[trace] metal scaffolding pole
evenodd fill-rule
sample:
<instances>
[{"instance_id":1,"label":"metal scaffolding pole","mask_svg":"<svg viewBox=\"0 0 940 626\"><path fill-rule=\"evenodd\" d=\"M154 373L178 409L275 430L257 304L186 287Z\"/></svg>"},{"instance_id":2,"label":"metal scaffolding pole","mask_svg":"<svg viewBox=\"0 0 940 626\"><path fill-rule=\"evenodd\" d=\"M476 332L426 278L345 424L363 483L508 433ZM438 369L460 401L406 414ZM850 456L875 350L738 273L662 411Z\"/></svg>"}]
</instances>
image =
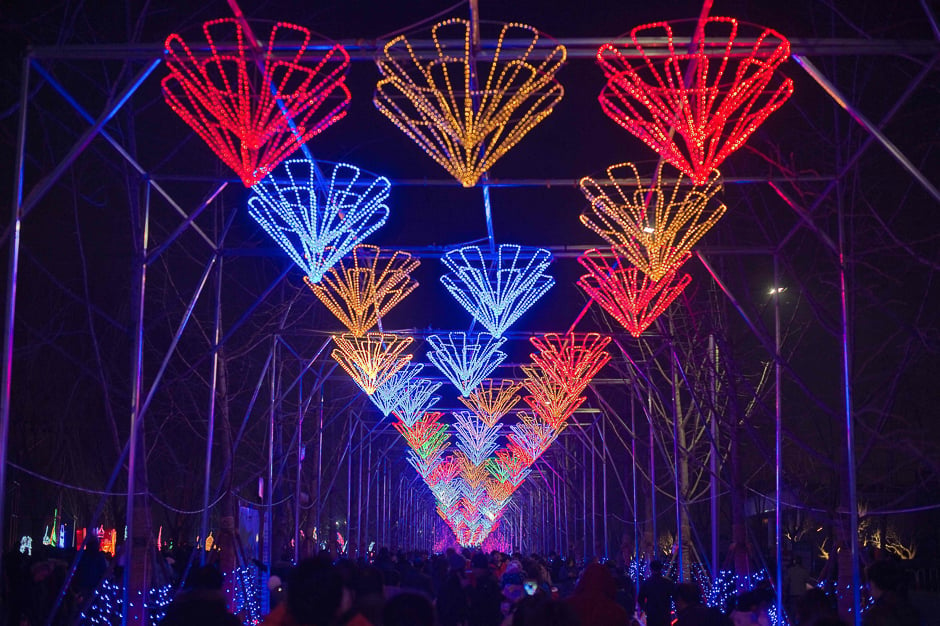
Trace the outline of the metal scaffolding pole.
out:
<instances>
[{"instance_id":1,"label":"metal scaffolding pole","mask_svg":"<svg viewBox=\"0 0 940 626\"><path fill-rule=\"evenodd\" d=\"M358 449L359 453L358 466L357 495L356 536L356 556L360 558L363 554L362 545L362 511L363 501L362 494L363 464L364 451L362 431L365 429L360 420L359 425L359 432L360 432Z\"/></svg>"},{"instance_id":2,"label":"metal scaffolding pole","mask_svg":"<svg viewBox=\"0 0 940 626\"><path fill-rule=\"evenodd\" d=\"M603 552L605 561L609 559L608 516L608 489L607 480L608 458L609 454L606 437L606 414L601 414L601 429L600 434L603 453L602 480L602 488L603 520L602 524L603 530Z\"/></svg>"},{"instance_id":3,"label":"metal scaffolding pole","mask_svg":"<svg viewBox=\"0 0 940 626\"><path fill-rule=\"evenodd\" d=\"M12 372L12 357L13 351L19 257L21 238L23 183L27 118L30 77L30 59L25 57L22 64L23 75L20 95L16 153L15 160L11 218L8 268L4 321L2 379L0 386L0 542L4 542L6 521L6 474L9 431ZM3 568L2 555L5 550L0 549L0 568Z\"/></svg>"},{"instance_id":4,"label":"metal scaffolding pole","mask_svg":"<svg viewBox=\"0 0 940 626\"><path fill-rule=\"evenodd\" d=\"M214 327L213 352L210 387L210 396L208 412L207 437L205 459L205 472L204 477L202 511L200 527L200 536L204 538L208 537L209 529L209 517L210 485L212 462L212 451L214 440L217 388L218 382L219 354L217 347L221 337L222 278L222 261L220 257L216 265L216 288L214 306L215 312ZM201 564L205 565L207 551L203 550L200 558Z\"/></svg>"},{"instance_id":5,"label":"metal scaffolding pole","mask_svg":"<svg viewBox=\"0 0 940 626\"><path fill-rule=\"evenodd\" d=\"M782 499L781 495L782 483L782 406L781 367L780 360L776 358L774 367L775 383L775 529L776 591L777 616L783 616L783 574L782 533ZM780 290L778 257L776 253L773 258L774 280L774 309L775 351L779 356L781 347Z\"/></svg>"},{"instance_id":6,"label":"metal scaffolding pole","mask_svg":"<svg viewBox=\"0 0 940 626\"><path fill-rule=\"evenodd\" d=\"M710 441L710 456L709 460L710 476L711 561L711 573L713 580L717 579L719 571L719 503L718 476L718 416L715 410L717 403L717 381L718 377L717 366L718 362L716 345L714 339L714 335L710 333L708 344L709 353L711 393L709 429L711 434Z\"/></svg>"},{"instance_id":7,"label":"metal scaffolding pole","mask_svg":"<svg viewBox=\"0 0 940 626\"><path fill-rule=\"evenodd\" d=\"M270 577L273 553L271 544L273 536L272 528L273 520L273 483L274 449L275 417L277 397L277 374L278 364L277 355L278 339L276 335L272 339L270 366L270 395L268 429L267 435L268 443L268 458L264 494L264 524L262 560L266 567L267 577ZM262 592L262 612L266 614L270 611L270 594ZM266 588L268 580L264 579L262 588Z\"/></svg>"},{"instance_id":8,"label":"metal scaffolding pole","mask_svg":"<svg viewBox=\"0 0 940 626\"><path fill-rule=\"evenodd\" d=\"M301 536L300 521L302 472L304 456L303 430L304 412L302 376L297 385L298 399L296 465L294 503L294 564L299 563L302 557L301 550Z\"/></svg>"},{"instance_id":9,"label":"metal scaffolding pole","mask_svg":"<svg viewBox=\"0 0 940 626\"><path fill-rule=\"evenodd\" d=\"M146 552L149 548L149 537L139 537L135 524L135 514L139 505L146 505L146 493L141 494L141 502L136 502L138 488L147 489L146 484L138 485L138 479L146 475L146 457L139 448L141 441L140 399L143 382L144 322L147 268L147 254L149 231L150 187L146 186L143 215L133 219L139 237L137 253L134 312L136 317L134 336L128 468L126 519L126 540L123 547L124 567L123 605L122 624L134 623L141 624L148 620L144 597L136 598L146 593L149 576L146 560ZM143 567L135 567L135 549L145 550Z\"/></svg>"}]
</instances>

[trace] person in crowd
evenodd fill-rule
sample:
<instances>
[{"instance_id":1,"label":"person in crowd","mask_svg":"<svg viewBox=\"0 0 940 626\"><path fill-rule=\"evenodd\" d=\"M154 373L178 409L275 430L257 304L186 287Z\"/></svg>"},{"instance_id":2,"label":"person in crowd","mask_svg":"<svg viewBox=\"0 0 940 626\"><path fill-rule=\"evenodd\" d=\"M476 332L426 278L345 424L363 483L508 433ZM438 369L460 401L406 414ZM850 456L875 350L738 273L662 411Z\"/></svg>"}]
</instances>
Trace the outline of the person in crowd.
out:
<instances>
[{"instance_id":1,"label":"person in crowd","mask_svg":"<svg viewBox=\"0 0 940 626\"><path fill-rule=\"evenodd\" d=\"M569 603L553 599L544 593L540 592L533 596L527 596L516 604L513 611L503 622L503 626L583 626L574 609Z\"/></svg>"},{"instance_id":2,"label":"person in crowd","mask_svg":"<svg viewBox=\"0 0 940 626\"><path fill-rule=\"evenodd\" d=\"M574 610L582 624L594 626L629 626L631 617L625 609L616 602L616 586L613 575L607 567L593 562L586 567L577 584L574 593L567 601Z\"/></svg>"},{"instance_id":3,"label":"person in crowd","mask_svg":"<svg viewBox=\"0 0 940 626\"><path fill-rule=\"evenodd\" d=\"M705 606L702 601L701 590L697 584L691 583L680 583L675 586L673 596L676 608L676 620L673 626L730 626L732 622L717 609Z\"/></svg>"},{"instance_id":4,"label":"person in crowd","mask_svg":"<svg viewBox=\"0 0 940 626\"><path fill-rule=\"evenodd\" d=\"M465 573L462 567L460 570L447 569L444 577L444 581L439 590L436 603L440 626L461 626L467 622L468 606L467 593L465 587Z\"/></svg>"},{"instance_id":5,"label":"person in crowd","mask_svg":"<svg viewBox=\"0 0 940 626\"><path fill-rule=\"evenodd\" d=\"M806 591L798 600L793 615L797 626L818 626L819 621L838 619L835 606L831 598L821 589L815 587Z\"/></svg>"},{"instance_id":6,"label":"person in crowd","mask_svg":"<svg viewBox=\"0 0 940 626\"><path fill-rule=\"evenodd\" d=\"M896 562L889 560L879 560L871 564L866 571L871 596L874 601L867 611L862 614L862 626L920 626L925 623L916 610L908 601L906 595L906 588L903 572Z\"/></svg>"},{"instance_id":7,"label":"person in crowd","mask_svg":"<svg viewBox=\"0 0 940 626\"><path fill-rule=\"evenodd\" d=\"M431 601L425 594L408 590L400 592L386 603L382 613L382 626L437 626L434 608Z\"/></svg>"},{"instance_id":8,"label":"person in crowd","mask_svg":"<svg viewBox=\"0 0 940 626\"><path fill-rule=\"evenodd\" d=\"M221 589L224 577L215 565L206 565L193 570L188 578L186 588L170 604L163 619L159 622L160 626L202 626L206 624L212 624L220 626L241 626L242 621L227 610L227 599Z\"/></svg>"},{"instance_id":9,"label":"person in crowd","mask_svg":"<svg viewBox=\"0 0 940 626\"><path fill-rule=\"evenodd\" d=\"M733 599L729 608L729 614L734 626L770 626L769 608L773 603L773 590L756 589L751 591L740 594Z\"/></svg>"},{"instance_id":10,"label":"person in crowd","mask_svg":"<svg viewBox=\"0 0 940 626\"><path fill-rule=\"evenodd\" d=\"M337 626L339 616L351 607L351 599L344 591L342 576L336 568L330 565L328 561L319 558L303 560L287 575L287 601L274 609L263 622L263 626Z\"/></svg>"},{"instance_id":11,"label":"person in crowd","mask_svg":"<svg viewBox=\"0 0 940 626\"><path fill-rule=\"evenodd\" d=\"M666 626L670 625L671 605L671 599L674 583L662 575L663 563L654 559L650 564L651 575L640 587L638 599L639 605L645 613L647 626Z\"/></svg>"},{"instance_id":12,"label":"person in crowd","mask_svg":"<svg viewBox=\"0 0 940 626\"><path fill-rule=\"evenodd\" d=\"M480 553L472 556L471 581L467 588L467 626L499 626L503 618L501 607L503 599L503 594L499 584L489 569L489 564L485 555Z\"/></svg>"},{"instance_id":13,"label":"person in crowd","mask_svg":"<svg viewBox=\"0 0 940 626\"><path fill-rule=\"evenodd\" d=\"M384 578L382 572L377 567L366 565L359 569L355 584L355 594L350 613L351 618L346 621L347 626L367 626L380 624L385 603L384 588Z\"/></svg>"},{"instance_id":14,"label":"person in crowd","mask_svg":"<svg viewBox=\"0 0 940 626\"><path fill-rule=\"evenodd\" d=\"M787 570L786 575L786 579L784 588L786 593L786 608L791 614L795 613L797 604L799 600L807 590L807 585L810 575L809 571L803 566L801 557L795 556Z\"/></svg>"}]
</instances>

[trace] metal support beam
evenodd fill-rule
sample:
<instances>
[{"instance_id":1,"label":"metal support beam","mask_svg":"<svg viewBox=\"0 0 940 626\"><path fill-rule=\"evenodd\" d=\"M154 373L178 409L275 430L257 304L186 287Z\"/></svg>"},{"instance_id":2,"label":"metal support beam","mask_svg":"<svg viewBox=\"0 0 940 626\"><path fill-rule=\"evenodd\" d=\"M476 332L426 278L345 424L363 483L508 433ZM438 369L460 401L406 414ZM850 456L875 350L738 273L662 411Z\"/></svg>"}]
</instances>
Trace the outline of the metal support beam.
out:
<instances>
[{"instance_id":1,"label":"metal support beam","mask_svg":"<svg viewBox=\"0 0 940 626\"><path fill-rule=\"evenodd\" d=\"M13 352L19 256L21 235L24 160L30 76L30 60L27 56L23 61L17 139L17 150L15 160L10 232L11 236L9 254L4 319L2 366L2 381L0 381L0 547L5 547L5 512L7 455L9 431ZM2 568L2 554L6 549L0 549L0 568Z\"/></svg>"},{"instance_id":2,"label":"metal support beam","mask_svg":"<svg viewBox=\"0 0 940 626\"><path fill-rule=\"evenodd\" d=\"M940 203L940 191L903 153L881 130L851 104L832 82L828 80L808 58L800 55L793 55L794 59L823 89L838 104L859 124L882 144L896 161L914 177L936 201Z\"/></svg>"},{"instance_id":3,"label":"metal support beam","mask_svg":"<svg viewBox=\"0 0 940 626\"><path fill-rule=\"evenodd\" d=\"M113 103L109 103L105 110L79 138L63 159L58 162L54 169L42 178L30 191L22 205L22 211L24 218L31 210L45 195L98 134L102 131L104 127L123 106L156 68L162 62L159 58L152 61L138 73L134 80L129 84ZM44 77L48 76L47 72L34 60L33 65Z\"/></svg>"}]
</instances>

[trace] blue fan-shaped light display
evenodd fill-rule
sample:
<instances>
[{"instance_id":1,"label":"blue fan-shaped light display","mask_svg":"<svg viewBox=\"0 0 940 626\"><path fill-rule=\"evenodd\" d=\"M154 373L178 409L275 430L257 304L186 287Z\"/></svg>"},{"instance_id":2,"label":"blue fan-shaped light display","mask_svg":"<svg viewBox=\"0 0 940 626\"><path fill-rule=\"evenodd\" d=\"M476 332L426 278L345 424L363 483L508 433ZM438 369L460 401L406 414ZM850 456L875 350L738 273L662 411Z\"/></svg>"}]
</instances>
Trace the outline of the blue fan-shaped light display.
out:
<instances>
[{"instance_id":1,"label":"blue fan-shaped light display","mask_svg":"<svg viewBox=\"0 0 940 626\"><path fill-rule=\"evenodd\" d=\"M410 379L401 389L399 393L397 407L393 409L394 414L409 428L413 427L416 421L427 412L440 400L440 396L432 395L441 387L442 383L435 383L425 379Z\"/></svg>"},{"instance_id":2,"label":"blue fan-shaped light display","mask_svg":"<svg viewBox=\"0 0 940 626\"><path fill-rule=\"evenodd\" d=\"M462 332L452 332L445 336L432 335L426 338L431 347L427 353L428 358L460 391L463 396L467 396L475 388L508 356L499 350L507 339L484 333L469 334Z\"/></svg>"},{"instance_id":3,"label":"blue fan-shaped light display","mask_svg":"<svg viewBox=\"0 0 940 626\"><path fill-rule=\"evenodd\" d=\"M424 364L414 363L409 363L394 374L384 384L377 388L374 394L369 397L376 406L386 417L397 409L402 392L411 380L416 378L423 368Z\"/></svg>"},{"instance_id":4,"label":"blue fan-shaped light display","mask_svg":"<svg viewBox=\"0 0 940 626\"><path fill-rule=\"evenodd\" d=\"M480 246L468 246L447 252L442 261L452 273L441 276L442 283L461 305L494 336L500 337L514 321L533 305L554 283L554 279L544 272L551 261L551 252L542 248L526 248L513 244L503 244L498 247L495 257Z\"/></svg>"},{"instance_id":5,"label":"blue fan-shaped light display","mask_svg":"<svg viewBox=\"0 0 940 626\"><path fill-rule=\"evenodd\" d=\"M329 179L322 176L317 163L306 159L294 159L283 162L266 180L251 187L253 195L249 200L249 213L314 283L318 282L326 271L370 234L386 223L389 210L386 204L391 185L387 178L374 176L348 164L336 164Z\"/></svg>"},{"instance_id":6,"label":"blue fan-shaped light display","mask_svg":"<svg viewBox=\"0 0 940 626\"><path fill-rule=\"evenodd\" d=\"M472 464L477 466L482 465L498 446L498 441L501 434L501 426L498 422L491 427L476 416L466 411L454 412L455 423L453 427L457 438L457 446L467 457Z\"/></svg>"}]
</instances>

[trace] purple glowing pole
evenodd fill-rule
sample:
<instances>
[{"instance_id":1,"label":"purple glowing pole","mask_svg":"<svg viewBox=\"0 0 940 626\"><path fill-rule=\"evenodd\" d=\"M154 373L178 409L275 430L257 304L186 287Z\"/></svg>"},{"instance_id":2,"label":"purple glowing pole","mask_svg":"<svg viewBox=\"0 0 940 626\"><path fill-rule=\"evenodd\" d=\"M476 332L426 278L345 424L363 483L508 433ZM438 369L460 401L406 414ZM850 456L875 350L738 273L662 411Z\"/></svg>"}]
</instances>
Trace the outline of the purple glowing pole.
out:
<instances>
[{"instance_id":1,"label":"purple glowing pole","mask_svg":"<svg viewBox=\"0 0 940 626\"><path fill-rule=\"evenodd\" d=\"M140 429L140 400L143 383L143 342L147 265L147 253L149 229L150 186L145 188L145 202L142 221L133 220L140 236L134 289L136 298L135 309L134 358L132 368L131 417L129 445L126 518L126 538L123 550L125 566L123 580L123 606L128 608L122 613L122 624L135 623L142 624L148 619L143 597L135 599L132 594L136 591L141 595L147 592L149 575L145 554L144 568L135 567L133 553L138 534L134 524L139 502L135 502L138 485L138 473L143 477L145 470L145 459L138 459L138 448L141 444ZM143 549L147 549L145 536Z\"/></svg>"},{"instance_id":2,"label":"purple glowing pole","mask_svg":"<svg viewBox=\"0 0 940 626\"><path fill-rule=\"evenodd\" d=\"M23 75L18 126L16 165L14 171L14 184L13 203L8 271L8 277L4 323L2 378L0 385L0 544L4 536L5 516L4 506L6 491L6 466L9 428L12 370L12 359L19 255L21 231L23 184L23 173L29 89L29 74L30 62L28 57L23 60ZM2 566L2 556L0 556L0 566Z\"/></svg>"},{"instance_id":3,"label":"purple glowing pole","mask_svg":"<svg viewBox=\"0 0 940 626\"><path fill-rule=\"evenodd\" d=\"M849 327L846 270L844 220L843 205L840 194L837 194L838 220L839 268L842 333L841 337L845 412L848 492L850 520L849 537L852 566L852 620L856 626L861 626L861 600L860 591L861 581L858 548L858 516L853 414L850 359Z\"/></svg>"},{"instance_id":4,"label":"purple glowing pole","mask_svg":"<svg viewBox=\"0 0 940 626\"><path fill-rule=\"evenodd\" d=\"M782 553L782 500L781 496L782 478L782 401L781 378L781 362L778 357L775 361L775 526L776 572L776 598L778 619L783 619L783 576ZM779 357L781 345L780 294L778 254L773 256L774 266L774 312L775 334L775 352Z\"/></svg>"}]
</instances>

